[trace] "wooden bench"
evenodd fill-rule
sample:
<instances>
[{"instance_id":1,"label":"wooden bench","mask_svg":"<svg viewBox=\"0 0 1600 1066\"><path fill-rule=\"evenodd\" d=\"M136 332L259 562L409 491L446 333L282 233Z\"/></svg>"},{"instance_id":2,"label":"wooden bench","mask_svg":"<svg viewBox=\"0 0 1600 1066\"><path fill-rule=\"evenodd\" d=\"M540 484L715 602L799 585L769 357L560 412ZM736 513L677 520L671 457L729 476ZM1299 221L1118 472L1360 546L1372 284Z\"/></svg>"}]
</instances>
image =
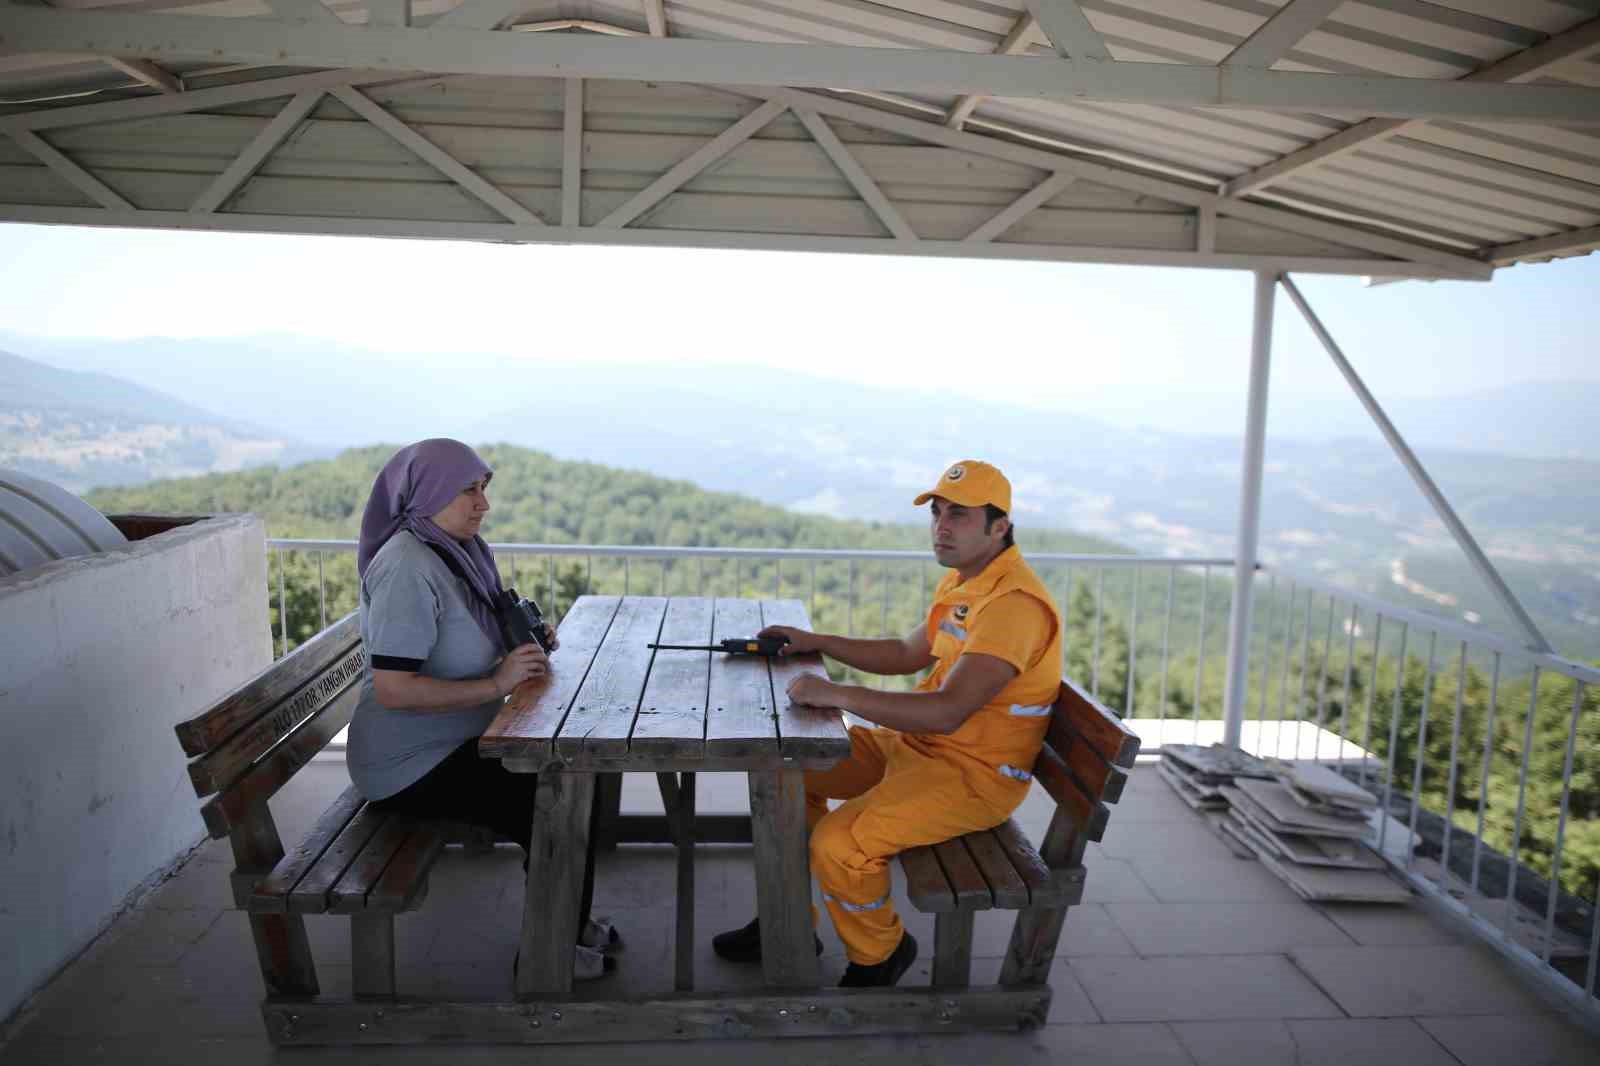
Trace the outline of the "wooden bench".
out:
<instances>
[{"instance_id":1,"label":"wooden bench","mask_svg":"<svg viewBox=\"0 0 1600 1066\"><path fill-rule=\"evenodd\" d=\"M445 844L460 832L455 825L389 814L369 805L352 785L337 798L302 841L286 851L268 806L268 801L348 724L359 696L366 660L354 611L196 717L175 726L197 796L207 799L200 810L211 837L229 839L237 866L231 876L235 906L247 911L267 992L272 997L314 997L320 991L302 915L324 913L348 914L351 918L352 986L357 998L394 996L394 915L421 905L431 867Z\"/></svg>"},{"instance_id":2,"label":"wooden bench","mask_svg":"<svg viewBox=\"0 0 1600 1066\"><path fill-rule=\"evenodd\" d=\"M1081 901L1085 879L1084 854L1088 841L1101 841L1110 815L1106 805L1120 798L1140 747L1139 738L1116 717L1069 682L1063 682L1054 705L1045 744L1034 767L1034 776L1058 804L1037 851L1013 819L987 831L971 833L936 845L909 849L899 855L913 906L936 915L933 984L937 988L968 988L975 913L988 908L1019 911L1000 977L1001 986L1045 984L1068 909Z\"/></svg>"}]
</instances>

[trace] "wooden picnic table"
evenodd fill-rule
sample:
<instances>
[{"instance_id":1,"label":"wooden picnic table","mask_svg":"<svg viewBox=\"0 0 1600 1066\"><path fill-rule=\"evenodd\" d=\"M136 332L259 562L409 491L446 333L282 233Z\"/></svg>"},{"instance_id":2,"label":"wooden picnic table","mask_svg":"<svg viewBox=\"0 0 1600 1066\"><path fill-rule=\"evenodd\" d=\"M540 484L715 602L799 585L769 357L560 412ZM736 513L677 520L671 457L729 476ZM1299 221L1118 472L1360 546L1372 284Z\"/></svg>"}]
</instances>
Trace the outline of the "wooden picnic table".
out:
<instances>
[{"instance_id":1,"label":"wooden picnic table","mask_svg":"<svg viewBox=\"0 0 1600 1066\"><path fill-rule=\"evenodd\" d=\"M516 992L520 1000L569 998L596 773L643 771L658 774L673 842L679 847L676 985L681 992L692 988L693 911L694 775L700 772L746 772L748 777L764 973L769 988L812 989L820 981L812 939L810 882L802 771L830 767L849 755L849 738L840 712L790 705L785 688L800 673L826 673L819 655L767 659L708 652L652 650L649 643L708 644L725 638L752 636L766 624L810 625L800 601L693 597L583 596L564 617L548 676L521 685L480 740L480 752L514 771L539 773Z\"/></svg>"}]
</instances>

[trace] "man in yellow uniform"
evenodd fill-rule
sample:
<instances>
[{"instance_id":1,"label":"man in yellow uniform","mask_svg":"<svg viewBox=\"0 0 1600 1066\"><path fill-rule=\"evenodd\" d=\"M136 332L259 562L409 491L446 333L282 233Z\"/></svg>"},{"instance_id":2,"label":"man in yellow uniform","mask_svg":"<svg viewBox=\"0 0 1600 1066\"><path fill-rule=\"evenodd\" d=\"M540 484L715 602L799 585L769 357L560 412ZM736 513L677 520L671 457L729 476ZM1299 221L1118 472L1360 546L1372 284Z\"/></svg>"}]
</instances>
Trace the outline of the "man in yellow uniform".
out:
<instances>
[{"instance_id":1,"label":"man in yellow uniform","mask_svg":"<svg viewBox=\"0 0 1600 1066\"><path fill-rule=\"evenodd\" d=\"M842 708L880 728L851 727L851 756L835 768L805 774L811 866L850 961L841 988L895 985L917 956L917 946L890 902L889 858L910 847L931 844L1000 824L1024 801L1061 679L1061 618L1043 583L1023 560L1012 539L1010 485L998 468L966 459L951 466L914 504L930 503L932 543L937 560L952 571L940 582L925 620L903 639L857 639L774 626L761 633L789 637L786 653L820 652L856 669L883 674L909 674L933 667L912 692L886 692L805 675L790 685L789 698L800 704ZM755 922L712 940L718 955L737 961L760 960L760 926ZM828 799L846 801L830 812Z\"/></svg>"}]
</instances>

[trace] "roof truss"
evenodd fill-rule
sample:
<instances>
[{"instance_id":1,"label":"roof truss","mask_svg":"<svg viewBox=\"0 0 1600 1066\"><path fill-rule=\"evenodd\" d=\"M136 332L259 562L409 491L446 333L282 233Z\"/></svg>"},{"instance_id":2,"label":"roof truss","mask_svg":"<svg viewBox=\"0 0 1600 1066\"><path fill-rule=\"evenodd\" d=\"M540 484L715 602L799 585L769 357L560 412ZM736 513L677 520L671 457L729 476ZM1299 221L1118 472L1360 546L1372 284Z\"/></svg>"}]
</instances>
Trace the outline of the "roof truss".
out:
<instances>
[{"instance_id":1,"label":"roof truss","mask_svg":"<svg viewBox=\"0 0 1600 1066\"><path fill-rule=\"evenodd\" d=\"M1076 4L1040 2L1033 14L1059 20L1058 34L1087 50L1069 59L943 51L578 35L508 34L452 27L447 17L425 30L383 25L361 27L287 20L144 14L132 15L26 7L12 7L0 53L72 52L152 59L222 54L239 61L323 68L365 68L479 75L576 77L869 90L877 89L1052 99L1075 99L1181 107L1214 107L1299 113L1359 113L1379 117L1600 125L1600 91L1594 88L1368 76L1358 77L1239 67L1117 62L1098 58L1071 14Z\"/></svg>"},{"instance_id":2,"label":"roof truss","mask_svg":"<svg viewBox=\"0 0 1600 1066\"><path fill-rule=\"evenodd\" d=\"M441 79L401 79L374 71L345 71L267 79L254 83L0 117L2 130L100 207L0 203L0 216L11 220L266 232L351 233L541 242L745 247L1116 263L1132 263L1429 277L1487 278L1490 265L1430 247L1260 204L1225 201L1208 189L1120 170L1112 166L961 131L822 94L750 85L728 89L750 99L749 111L621 203L583 221L586 86L581 79L562 79L558 199L546 210L537 209L404 121L367 94L402 92L412 81L435 86ZM299 213L267 214L237 206L253 175L304 125L325 95L334 97L498 215L503 222L453 222L442 219L350 218L308 202ZM687 186L706 175L786 111L792 113L884 230L879 237L657 228L653 217ZM98 127L283 97L289 98L182 211L142 208L39 135L93 124ZM1030 168L1039 175L1029 188L946 239L920 235L906 210L834 128L839 123L894 134L940 150L936 165L965 170L974 156ZM1188 214L1186 247L1046 242L1012 238L1031 217L1079 181L1167 203ZM1216 235L1219 214L1267 229L1344 246L1341 255L1218 251Z\"/></svg>"}]
</instances>

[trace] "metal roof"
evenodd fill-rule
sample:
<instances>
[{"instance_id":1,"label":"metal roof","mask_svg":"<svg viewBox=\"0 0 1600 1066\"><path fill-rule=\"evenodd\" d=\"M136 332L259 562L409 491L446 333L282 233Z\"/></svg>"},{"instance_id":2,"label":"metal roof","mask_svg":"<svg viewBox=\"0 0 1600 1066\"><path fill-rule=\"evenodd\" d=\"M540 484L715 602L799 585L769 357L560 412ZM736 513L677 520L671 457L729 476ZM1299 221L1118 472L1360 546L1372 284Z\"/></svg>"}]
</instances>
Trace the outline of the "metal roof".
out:
<instances>
[{"instance_id":1,"label":"metal roof","mask_svg":"<svg viewBox=\"0 0 1600 1066\"><path fill-rule=\"evenodd\" d=\"M76 0L0 13L0 219L189 229L389 235L489 240L797 249L1443 277L1487 277L1494 266L1588 252L1600 241L1600 0L1140 0L1139 4L1083 0L614 0L414 0Z\"/></svg>"}]
</instances>

